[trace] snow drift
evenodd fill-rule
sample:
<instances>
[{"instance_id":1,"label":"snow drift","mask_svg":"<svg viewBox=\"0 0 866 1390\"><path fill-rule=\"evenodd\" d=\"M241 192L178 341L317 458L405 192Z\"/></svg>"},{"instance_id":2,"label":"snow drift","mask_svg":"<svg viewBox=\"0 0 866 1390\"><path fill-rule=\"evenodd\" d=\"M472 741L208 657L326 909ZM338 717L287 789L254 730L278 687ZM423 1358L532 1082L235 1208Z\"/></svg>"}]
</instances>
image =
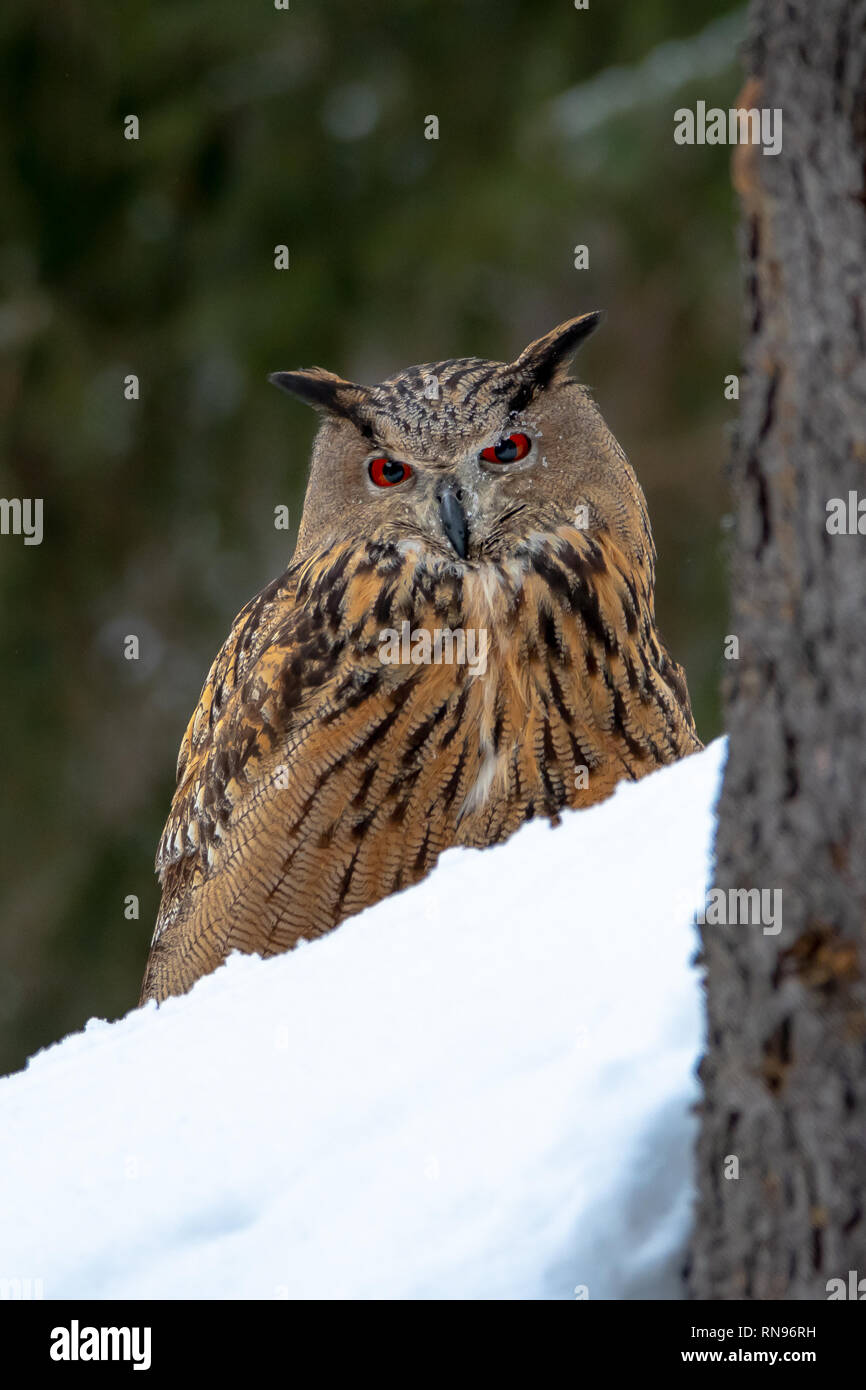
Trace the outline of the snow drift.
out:
<instances>
[{"instance_id":1,"label":"snow drift","mask_svg":"<svg viewBox=\"0 0 866 1390\"><path fill-rule=\"evenodd\" d=\"M720 740L702 753L619 789L611 800L588 811L566 813L559 828L535 821L498 849L448 851L427 881L349 920L326 938L269 961L237 955L183 998L134 1012L113 1025L100 1020L31 1059L26 1070L0 1082L0 1281L28 1281L47 1298L666 1298L679 1296L679 1271L690 1218L695 1065L703 1040L702 1003L691 918L705 895L724 746Z\"/></svg>"}]
</instances>

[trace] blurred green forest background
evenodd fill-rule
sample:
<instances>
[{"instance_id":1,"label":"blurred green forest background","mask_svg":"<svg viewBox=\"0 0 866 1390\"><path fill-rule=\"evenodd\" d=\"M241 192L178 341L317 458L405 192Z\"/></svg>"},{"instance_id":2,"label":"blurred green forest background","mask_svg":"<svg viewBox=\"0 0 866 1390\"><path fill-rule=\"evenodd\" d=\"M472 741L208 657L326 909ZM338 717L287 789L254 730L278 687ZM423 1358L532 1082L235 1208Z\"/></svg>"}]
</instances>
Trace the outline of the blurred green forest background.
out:
<instances>
[{"instance_id":1,"label":"blurred green forest background","mask_svg":"<svg viewBox=\"0 0 866 1390\"><path fill-rule=\"evenodd\" d=\"M680 105L732 105L742 83L737 57L745 11L722 0L591 0L590 7L512 0L364 0L364 4L217 0L63 0L49 6L6 0L0 19L0 496L44 498L43 544L0 536L3 797L0 938L0 1072L94 1016L117 1017L135 1004L159 897L152 859L173 790L176 750L208 668L239 607L287 565L294 537L274 528L275 505L299 518L314 415L267 385L267 372L315 363L370 382L410 363L467 354L510 359L531 339L568 316L603 306L608 320L577 363L646 489L659 552L658 612L665 637L687 669L699 728L705 740L720 731L718 686L726 611L724 462L736 405L724 399L724 375L738 370L739 285L728 149L675 146L673 112ZM141 400L124 399L126 374L140 376ZM139 635L140 660L124 660L125 635ZM574 269L575 245L590 246L590 270ZM124 139L126 115L140 117L140 139ZM276 245L289 246L290 269L274 269ZM423 138L428 114L440 118L439 141ZM124 900L139 897L140 919L126 920Z\"/></svg>"}]
</instances>

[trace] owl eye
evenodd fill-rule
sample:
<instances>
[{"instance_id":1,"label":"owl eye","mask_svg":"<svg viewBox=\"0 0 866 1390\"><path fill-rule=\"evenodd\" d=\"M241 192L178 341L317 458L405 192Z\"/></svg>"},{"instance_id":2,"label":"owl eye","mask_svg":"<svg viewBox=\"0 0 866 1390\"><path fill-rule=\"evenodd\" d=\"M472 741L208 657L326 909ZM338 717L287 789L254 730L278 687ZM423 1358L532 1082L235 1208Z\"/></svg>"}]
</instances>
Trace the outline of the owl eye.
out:
<instances>
[{"instance_id":1,"label":"owl eye","mask_svg":"<svg viewBox=\"0 0 866 1390\"><path fill-rule=\"evenodd\" d=\"M481 458L489 462L508 463L521 460L530 452L531 442L528 436L522 433L515 433L501 439L494 445L485 449L481 453Z\"/></svg>"},{"instance_id":2,"label":"owl eye","mask_svg":"<svg viewBox=\"0 0 866 1390\"><path fill-rule=\"evenodd\" d=\"M407 464L381 456L371 460L368 465L368 471L370 478L375 485L383 488L396 486L405 481L412 475L412 470Z\"/></svg>"}]
</instances>

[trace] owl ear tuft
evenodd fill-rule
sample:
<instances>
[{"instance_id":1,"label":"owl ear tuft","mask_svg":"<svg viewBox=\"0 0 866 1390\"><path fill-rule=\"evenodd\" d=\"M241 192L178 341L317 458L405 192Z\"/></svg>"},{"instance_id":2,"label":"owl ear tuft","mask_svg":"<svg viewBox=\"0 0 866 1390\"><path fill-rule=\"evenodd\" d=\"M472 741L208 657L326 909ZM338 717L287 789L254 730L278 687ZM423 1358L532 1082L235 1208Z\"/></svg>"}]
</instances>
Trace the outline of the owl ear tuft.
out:
<instances>
[{"instance_id":1,"label":"owl ear tuft","mask_svg":"<svg viewBox=\"0 0 866 1390\"><path fill-rule=\"evenodd\" d=\"M518 391L528 400L535 391L544 387L553 379L562 374L582 342L598 327L604 316L603 311L593 311L566 321L528 345L509 369L518 386Z\"/></svg>"},{"instance_id":2,"label":"owl ear tuft","mask_svg":"<svg viewBox=\"0 0 866 1390\"><path fill-rule=\"evenodd\" d=\"M288 372L276 372L269 375L268 380L273 384L318 410L352 419L357 423L361 423L363 414L362 407L368 396L367 388L344 379L322 368L315 367Z\"/></svg>"}]
</instances>

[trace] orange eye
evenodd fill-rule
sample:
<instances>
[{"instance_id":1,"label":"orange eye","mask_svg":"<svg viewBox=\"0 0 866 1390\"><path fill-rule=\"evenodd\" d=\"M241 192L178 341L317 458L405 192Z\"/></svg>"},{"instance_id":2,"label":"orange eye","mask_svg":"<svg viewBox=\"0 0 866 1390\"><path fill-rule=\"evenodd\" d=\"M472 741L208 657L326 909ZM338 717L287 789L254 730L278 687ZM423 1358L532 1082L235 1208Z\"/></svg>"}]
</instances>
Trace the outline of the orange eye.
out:
<instances>
[{"instance_id":1,"label":"orange eye","mask_svg":"<svg viewBox=\"0 0 866 1390\"><path fill-rule=\"evenodd\" d=\"M495 463L508 463L521 460L530 452L531 442L528 436L522 433L515 433L499 440L496 445L484 449L481 453L481 458L487 461Z\"/></svg>"},{"instance_id":2,"label":"orange eye","mask_svg":"<svg viewBox=\"0 0 866 1390\"><path fill-rule=\"evenodd\" d=\"M368 465L368 473L373 483L379 487L391 487L399 485L412 475L412 470L407 464L381 456L371 460Z\"/></svg>"}]
</instances>

